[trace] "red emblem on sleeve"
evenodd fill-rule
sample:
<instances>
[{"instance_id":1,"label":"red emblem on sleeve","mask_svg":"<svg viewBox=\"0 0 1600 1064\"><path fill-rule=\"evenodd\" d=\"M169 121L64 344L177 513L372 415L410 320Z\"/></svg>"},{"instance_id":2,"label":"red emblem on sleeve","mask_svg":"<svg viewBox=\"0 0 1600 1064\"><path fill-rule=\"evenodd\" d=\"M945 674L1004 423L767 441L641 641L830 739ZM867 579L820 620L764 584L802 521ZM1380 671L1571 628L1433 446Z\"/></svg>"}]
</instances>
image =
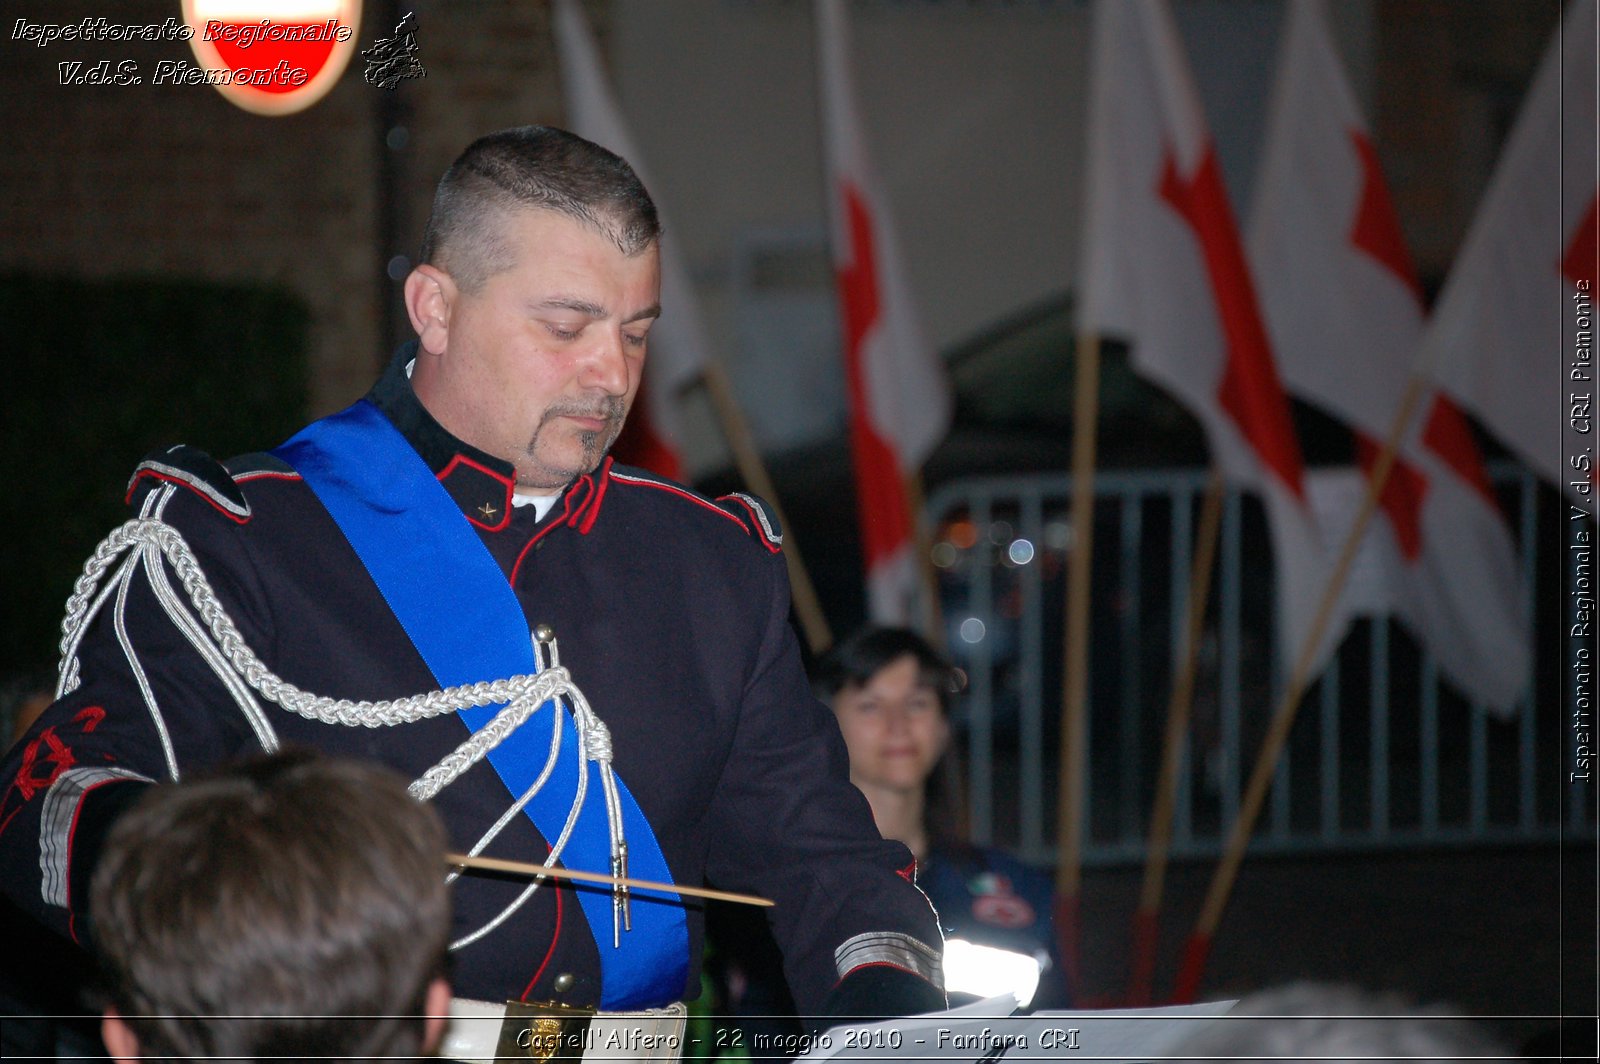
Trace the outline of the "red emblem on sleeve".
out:
<instances>
[{"instance_id":1,"label":"red emblem on sleeve","mask_svg":"<svg viewBox=\"0 0 1600 1064\"><path fill-rule=\"evenodd\" d=\"M70 748L63 744L57 736L52 726L43 730L37 738L25 748L23 758L13 785L25 801L31 800L38 792L46 789L58 779L61 774L76 764L76 759Z\"/></svg>"},{"instance_id":2,"label":"red emblem on sleeve","mask_svg":"<svg viewBox=\"0 0 1600 1064\"><path fill-rule=\"evenodd\" d=\"M51 787L61 775L79 763L71 748L59 737L54 726L47 726L24 748L18 771L0 801L0 831L4 831L21 807ZM84 735L93 732L106 717L105 709L97 705L83 707L71 720Z\"/></svg>"},{"instance_id":3,"label":"red emblem on sleeve","mask_svg":"<svg viewBox=\"0 0 1600 1064\"><path fill-rule=\"evenodd\" d=\"M4 831L18 811L39 793L46 790L66 771L76 764L76 758L70 749L57 736L53 727L47 727L25 748L18 772L0 803L0 832ZM17 802L13 802L13 795L18 796Z\"/></svg>"}]
</instances>

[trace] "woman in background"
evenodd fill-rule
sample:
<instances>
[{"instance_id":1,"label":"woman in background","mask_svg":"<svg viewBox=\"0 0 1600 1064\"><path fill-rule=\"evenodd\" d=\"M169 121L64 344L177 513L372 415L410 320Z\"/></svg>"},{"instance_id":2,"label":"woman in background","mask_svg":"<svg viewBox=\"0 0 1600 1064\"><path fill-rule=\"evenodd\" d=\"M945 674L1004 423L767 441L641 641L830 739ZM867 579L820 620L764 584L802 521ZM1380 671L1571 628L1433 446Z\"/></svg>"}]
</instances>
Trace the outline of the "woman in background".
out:
<instances>
[{"instance_id":1,"label":"woman in background","mask_svg":"<svg viewBox=\"0 0 1600 1064\"><path fill-rule=\"evenodd\" d=\"M961 842L935 774L950 743L950 704L962 677L922 636L901 628L867 628L832 649L812 670L814 694L833 709L849 751L851 781L866 795L881 835L905 843L917 860L917 884L930 896L945 935L944 972L952 1006L1011 990L1021 1006L1063 1009L1070 1003L1051 928L1052 886L1049 875L998 850ZM707 908L707 963L713 1011L724 1018L717 1056L757 1062L789 1059L808 1047L807 1033L825 1026L818 1020L797 1017L783 977L781 957L761 915L749 907L712 902Z\"/></svg>"},{"instance_id":2,"label":"woman in background","mask_svg":"<svg viewBox=\"0 0 1600 1064\"><path fill-rule=\"evenodd\" d=\"M996 849L971 845L957 837L946 804L930 783L950 743L950 701L960 686L960 674L924 638L907 629L873 627L859 632L830 651L815 669L814 691L833 708L849 751L851 780L866 796L882 836L905 843L917 860L917 882L933 902L947 938L944 969L952 1002L1013 990L1023 1006L1059 1008L1069 999L1052 931L1052 885L1048 874Z\"/></svg>"}]
</instances>

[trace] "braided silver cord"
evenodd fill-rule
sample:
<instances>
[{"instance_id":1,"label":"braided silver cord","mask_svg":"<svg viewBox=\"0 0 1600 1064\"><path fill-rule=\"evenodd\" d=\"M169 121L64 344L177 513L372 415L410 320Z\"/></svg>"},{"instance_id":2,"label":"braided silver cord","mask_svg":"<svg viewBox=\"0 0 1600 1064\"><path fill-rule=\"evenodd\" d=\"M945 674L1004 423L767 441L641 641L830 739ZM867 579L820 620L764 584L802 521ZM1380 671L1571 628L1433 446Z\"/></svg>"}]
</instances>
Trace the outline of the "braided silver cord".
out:
<instances>
[{"instance_id":1,"label":"braided silver cord","mask_svg":"<svg viewBox=\"0 0 1600 1064\"><path fill-rule=\"evenodd\" d=\"M477 730L412 785L412 794L419 800L427 801L476 763L520 726L546 702L565 693L574 686L565 670L549 670L536 675L515 677L506 683L524 679L531 681L487 724ZM548 771L541 778L548 778Z\"/></svg>"},{"instance_id":2,"label":"braided silver cord","mask_svg":"<svg viewBox=\"0 0 1600 1064\"><path fill-rule=\"evenodd\" d=\"M58 695L78 686L78 651L85 629L119 583L125 586L141 553L149 570L158 571L157 553L171 565L215 648L232 671L265 699L304 718L337 725L376 728L416 722L468 708L505 703L497 714L409 786L414 798L431 799L476 764L548 702L558 715L562 698L571 708L582 758L596 762L606 806L614 875L626 875L626 845L620 801L611 762L613 754L610 733L560 662L553 635L541 627L534 646L542 671L498 680L459 685L392 700L358 701L314 695L275 675L250 648L226 612L181 533L158 518L143 516L120 525L97 546L76 582L63 619ZM549 760L535 782L471 849L477 855L549 780L559 748L559 716L555 718ZM575 827L587 790L588 772L581 770L571 809L545 863L554 866ZM452 950L471 943L499 926L529 898L543 881L540 877L485 926L451 944ZM119 577L102 591L99 582L123 554L132 551ZM614 890L622 920L626 922L628 903L625 887ZM169 613L181 605L161 599Z\"/></svg>"},{"instance_id":3,"label":"braided silver cord","mask_svg":"<svg viewBox=\"0 0 1600 1064\"><path fill-rule=\"evenodd\" d=\"M577 729L583 743L585 756L597 764L607 813L611 858L611 873L614 878L623 879L628 876L627 849L620 798L612 765L613 752L609 730L594 711L582 691L574 687L568 695ZM618 947L622 930L631 930L631 908L628 888L619 884L613 891L613 945ZM557 660L553 642L550 646L552 662Z\"/></svg>"},{"instance_id":4,"label":"braided silver cord","mask_svg":"<svg viewBox=\"0 0 1600 1064\"><path fill-rule=\"evenodd\" d=\"M470 707L528 701L531 706L520 707L517 721L493 729L490 737L475 745L471 739L451 757L469 748L482 756L545 700L572 688L570 676L562 669L440 689L400 699L375 701L339 699L310 693L275 675L252 651L222 607L191 549L178 531L160 520L135 518L114 529L91 555L68 601L61 644L65 671L68 656L73 654L98 582L117 557L136 545L153 545L168 560L188 595L196 613L233 669L266 699L304 718L331 724L377 728L425 720Z\"/></svg>"},{"instance_id":5,"label":"braided silver cord","mask_svg":"<svg viewBox=\"0 0 1600 1064\"><path fill-rule=\"evenodd\" d=\"M620 851L625 869L626 844L620 832L622 815L610 763L611 751L608 730L591 709L581 690L568 682L563 693L571 707L581 755L593 761L597 752L605 758L596 762L602 778L608 818L613 874L617 875ZM561 744L561 731L558 718L552 720L551 743L547 761L538 778L478 841L469 852L476 857L520 810L540 791L554 769ZM464 948L494 931L522 907L547 880L538 875L500 913L472 932L448 944L451 951ZM542 864L547 868L555 867L575 829L588 788L587 770L579 772L574 798L564 824ZM559 664L559 653L552 630L542 624L534 631L534 649L541 676L567 673ZM620 885L613 888L614 908L626 894L626 888ZM452 881L459 873L453 871L446 881ZM614 946L620 945L614 928Z\"/></svg>"}]
</instances>

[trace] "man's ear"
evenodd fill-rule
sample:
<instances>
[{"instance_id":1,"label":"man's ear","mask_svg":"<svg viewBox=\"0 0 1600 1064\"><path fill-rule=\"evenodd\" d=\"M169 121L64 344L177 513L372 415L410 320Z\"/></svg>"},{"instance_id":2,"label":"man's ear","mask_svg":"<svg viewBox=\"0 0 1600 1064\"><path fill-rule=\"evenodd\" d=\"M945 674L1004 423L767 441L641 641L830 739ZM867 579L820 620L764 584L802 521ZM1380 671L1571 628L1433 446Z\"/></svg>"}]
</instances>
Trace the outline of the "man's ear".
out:
<instances>
[{"instance_id":1,"label":"man's ear","mask_svg":"<svg viewBox=\"0 0 1600 1064\"><path fill-rule=\"evenodd\" d=\"M450 984L442 977L436 977L429 986L425 998L425 1018L422 1052L431 1056L441 1041L448 1026L452 994Z\"/></svg>"},{"instance_id":2,"label":"man's ear","mask_svg":"<svg viewBox=\"0 0 1600 1064\"><path fill-rule=\"evenodd\" d=\"M435 355L443 353L447 345L450 316L458 294L456 283L447 273L429 264L420 264L407 277L404 287L404 300L410 321L419 338L422 350Z\"/></svg>"},{"instance_id":3,"label":"man's ear","mask_svg":"<svg viewBox=\"0 0 1600 1064\"><path fill-rule=\"evenodd\" d=\"M103 1015L101 1031L103 1040L110 1056L121 1064L140 1061L139 1047L136 1035L114 1007L107 1007Z\"/></svg>"}]
</instances>

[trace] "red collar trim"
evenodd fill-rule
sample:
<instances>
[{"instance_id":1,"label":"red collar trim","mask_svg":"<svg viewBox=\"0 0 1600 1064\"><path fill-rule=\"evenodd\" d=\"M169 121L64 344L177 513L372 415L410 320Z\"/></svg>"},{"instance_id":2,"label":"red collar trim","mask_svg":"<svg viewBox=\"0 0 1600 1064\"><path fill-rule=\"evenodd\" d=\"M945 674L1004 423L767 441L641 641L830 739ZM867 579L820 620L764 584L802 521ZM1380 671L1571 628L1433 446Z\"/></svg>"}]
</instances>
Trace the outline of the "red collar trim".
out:
<instances>
[{"instance_id":1,"label":"red collar trim","mask_svg":"<svg viewBox=\"0 0 1600 1064\"><path fill-rule=\"evenodd\" d=\"M457 453L437 475L438 481L443 485L459 467L470 469L487 476L502 486L498 520L487 520L481 510L470 507L463 508L464 514L472 524L487 531L499 532L508 526L512 513L512 496L515 484L514 477L509 477L464 454Z\"/></svg>"},{"instance_id":2,"label":"red collar trim","mask_svg":"<svg viewBox=\"0 0 1600 1064\"><path fill-rule=\"evenodd\" d=\"M580 534L588 534L597 520L606 491L610 481L610 473L613 460L609 455L603 462L594 479L594 490L586 500L585 512L582 516L581 523L578 523L578 516L574 515L573 521L577 526Z\"/></svg>"},{"instance_id":3,"label":"red collar trim","mask_svg":"<svg viewBox=\"0 0 1600 1064\"><path fill-rule=\"evenodd\" d=\"M608 456L596 472L578 477L562 496L563 510L546 521L522 548L512 568L511 582L515 585L519 577L521 566L529 554L544 537L557 527L575 527L580 534L587 534L593 527L598 517L603 499L611 478L612 459Z\"/></svg>"}]
</instances>

